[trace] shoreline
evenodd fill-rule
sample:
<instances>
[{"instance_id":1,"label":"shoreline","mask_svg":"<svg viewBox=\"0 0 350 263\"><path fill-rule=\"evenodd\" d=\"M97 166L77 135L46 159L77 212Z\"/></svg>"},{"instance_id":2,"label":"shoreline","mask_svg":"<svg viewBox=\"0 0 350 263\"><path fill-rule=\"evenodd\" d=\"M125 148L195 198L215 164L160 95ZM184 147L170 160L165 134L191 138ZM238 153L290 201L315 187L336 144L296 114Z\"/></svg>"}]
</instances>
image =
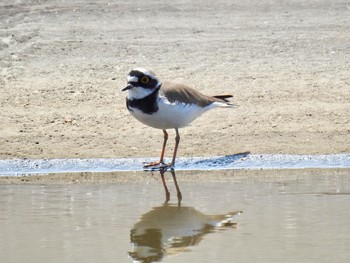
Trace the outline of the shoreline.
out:
<instances>
[{"instance_id":1,"label":"shoreline","mask_svg":"<svg viewBox=\"0 0 350 263\"><path fill-rule=\"evenodd\" d=\"M268 155L243 153L238 155L205 157L179 158L176 164L175 171L223 171L228 170L232 171L249 170L274 170L278 171L282 170L305 169L350 169L350 154L318 155ZM149 162L152 158L127 158L113 159L109 158L87 159L78 158L76 159L26 159L0 160L0 177L4 176L8 177L21 175L22 176L40 174L69 173L89 173L138 172L144 171L153 172L158 170L150 169L143 169L143 163Z\"/></svg>"},{"instance_id":2,"label":"shoreline","mask_svg":"<svg viewBox=\"0 0 350 263\"><path fill-rule=\"evenodd\" d=\"M142 184L146 185L153 184L157 184L161 187L160 171L136 171L132 172L118 171L116 172L87 172L42 174L14 176L0 176L0 185L72 185L76 185L131 184ZM292 181L297 180L299 176L308 175L331 175L348 176L350 171L349 167L344 169L292 169L270 170L238 170L186 171L178 171L175 173L178 183L184 183L207 184L211 182L225 182L251 180L258 180L271 178L282 181ZM173 180L169 171L164 174L167 181Z\"/></svg>"}]
</instances>

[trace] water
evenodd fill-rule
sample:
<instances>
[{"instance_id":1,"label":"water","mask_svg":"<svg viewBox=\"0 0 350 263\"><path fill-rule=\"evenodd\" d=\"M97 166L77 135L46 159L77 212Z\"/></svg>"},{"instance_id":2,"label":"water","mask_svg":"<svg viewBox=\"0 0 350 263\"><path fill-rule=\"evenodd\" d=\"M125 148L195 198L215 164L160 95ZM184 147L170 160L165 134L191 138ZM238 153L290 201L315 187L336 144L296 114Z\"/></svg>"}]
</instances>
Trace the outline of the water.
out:
<instances>
[{"instance_id":1,"label":"water","mask_svg":"<svg viewBox=\"0 0 350 263\"><path fill-rule=\"evenodd\" d=\"M134 262L150 262L154 261L173 262L350 262L350 169L338 170L244 171L176 172L176 178L183 198L177 198L177 191L170 172L164 174L171 198L167 201L160 174L156 173L68 174L52 174L22 179L11 178L12 185L0 184L0 262Z\"/></svg>"},{"instance_id":2,"label":"water","mask_svg":"<svg viewBox=\"0 0 350 263\"><path fill-rule=\"evenodd\" d=\"M230 155L203 157L181 157L176 159L176 170L222 170L227 169L231 170L254 169L290 169L331 168L335 169L340 168L350 168L350 153L321 155L301 155L279 154L251 154L247 152ZM26 174L61 173L84 172L104 172L127 171L141 171L144 163L148 163L157 160L157 156L152 158L119 158L115 159L107 158L97 158L82 159L78 158L70 159L6 159L0 160L0 176L14 176Z\"/></svg>"}]
</instances>

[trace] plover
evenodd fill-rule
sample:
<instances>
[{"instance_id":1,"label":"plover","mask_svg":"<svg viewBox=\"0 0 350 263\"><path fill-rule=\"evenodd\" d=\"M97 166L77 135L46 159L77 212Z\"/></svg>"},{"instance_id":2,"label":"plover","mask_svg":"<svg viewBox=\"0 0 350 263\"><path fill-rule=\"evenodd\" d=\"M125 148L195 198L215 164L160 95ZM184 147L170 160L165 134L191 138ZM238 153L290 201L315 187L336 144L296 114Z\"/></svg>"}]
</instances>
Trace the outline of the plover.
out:
<instances>
[{"instance_id":1,"label":"plover","mask_svg":"<svg viewBox=\"0 0 350 263\"><path fill-rule=\"evenodd\" d=\"M127 86L121 91L128 91L126 99L126 105L129 113L142 123L151 127L162 130L164 135L164 139L159 161L146 164L143 168L173 168L175 165L176 156L180 140L180 137L178 129L186 126L205 112L211 109L219 107L232 108L235 106L229 103L228 99L233 95L226 95L208 96L203 94L192 88L185 85L167 81L161 82L153 72L144 68L135 68L128 73L127 80ZM164 155L168 136L167 129L175 129L176 134L174 151L171 164L164 164Z\"/></svg>"}]
</instances>

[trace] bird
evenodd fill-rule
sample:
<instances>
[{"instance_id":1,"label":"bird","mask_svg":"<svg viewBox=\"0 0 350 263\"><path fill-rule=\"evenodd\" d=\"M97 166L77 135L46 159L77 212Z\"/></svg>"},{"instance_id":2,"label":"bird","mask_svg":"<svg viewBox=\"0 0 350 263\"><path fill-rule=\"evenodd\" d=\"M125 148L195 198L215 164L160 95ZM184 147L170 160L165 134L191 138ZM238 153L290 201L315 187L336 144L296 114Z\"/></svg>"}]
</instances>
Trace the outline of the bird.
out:
<instances>
[{"instance_id":1,"label":"bird","mask_svg":"<svg viewBox=\"0 0 350 263\"><path fill-rule=\"evenodd\" d=\"M233 95L219 95L211 96L205 95L193 88L186 85L170 81L166 81L162 82L153 71L147 69L142 67L138 67L129 72L127 78L127 86L122 89L122 91L127 91L126 102L127 109L137 120L146 125L163 131L163 143L159 161L145 164L144 169L163 169L174 168L180 139L179 129L188 125L197 118L207 111L218 107L225 108L235 108L235 105L231 103L228 99L233 97ZM174 151L173 153L172 160L168 165L164 161L165 150L168 138L168 129L174 129L176 134Z\"/></svg>"},{"instance_id":2,"label":"bird","mask_svg":"<svg viewBox=\"0 0 350 263\"><path fill-rule=\"evenodd\" d=\"M180 254L191 249L191 247L198 245L204 238L207 234L232 229L237 229L238 225L235 220L243 211L235 211L224 214L212 215L208 215L201 212L191 206L179 206L175 204L170 204L166 203L160 206L154 207L149 211L141 216L131 229L130 234L130 241L133 249L128 253L136 262L159 262L167 256Z\"/></svg>"}]
</instances>

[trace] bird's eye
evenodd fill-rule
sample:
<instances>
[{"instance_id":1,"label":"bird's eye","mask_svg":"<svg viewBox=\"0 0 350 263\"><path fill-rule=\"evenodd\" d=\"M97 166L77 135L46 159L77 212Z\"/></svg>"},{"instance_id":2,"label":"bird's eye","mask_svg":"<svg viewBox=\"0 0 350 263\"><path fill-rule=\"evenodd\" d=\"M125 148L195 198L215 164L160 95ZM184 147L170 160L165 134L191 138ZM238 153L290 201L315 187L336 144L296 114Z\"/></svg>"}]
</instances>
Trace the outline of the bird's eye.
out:
<instances>
[{"instance_id":1,"label":"bird's eye","mask_svg":"<svg viewBox=\"0 0 350 263\"><path fill-rule=\"evenodd\" d=\"M147 76L143 76L141 79L141 81L143 84L147 84L149 82L149 78Z\"/></svg>"}]
</instances>

